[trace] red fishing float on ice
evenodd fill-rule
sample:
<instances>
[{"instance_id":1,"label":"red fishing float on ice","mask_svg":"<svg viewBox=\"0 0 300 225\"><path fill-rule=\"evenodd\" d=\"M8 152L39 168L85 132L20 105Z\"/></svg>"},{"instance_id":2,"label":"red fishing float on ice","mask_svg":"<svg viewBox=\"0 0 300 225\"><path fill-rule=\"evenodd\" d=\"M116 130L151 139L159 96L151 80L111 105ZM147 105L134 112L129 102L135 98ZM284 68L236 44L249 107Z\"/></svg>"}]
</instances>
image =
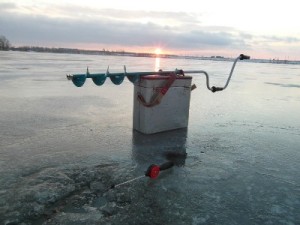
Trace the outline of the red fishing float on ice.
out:
<instances>
[{"instance_id":1,"label":"red fishing float on ice","mask_svg":"<svg viewBox=\"0 0 300 225\"><path fill-rule=\"evenodd\" d=\"M134 181L142 178L146 176L146 177L150 177L152 179L156 179L161 171L166 170L174 166L174 163L170 161L160 165L156 165L154 164L150 165L144 175L134 178L118 184L114 185L111 186L110 189L116 188L117 187Z\"/></svg>"},{"instance_id":2,"label":"red fishing float on ice","mask_svg":"<svg viewBox=\"0 0 300 225\"><path fill-rule=\"evenodd\" d=\"M160 166L156 165L152 164L154 165L150 165L148 169L145 174L145 176L147 176L151 178L152 179L154 179L158 177L160 170Z\"/></svg>"}]
</instances>

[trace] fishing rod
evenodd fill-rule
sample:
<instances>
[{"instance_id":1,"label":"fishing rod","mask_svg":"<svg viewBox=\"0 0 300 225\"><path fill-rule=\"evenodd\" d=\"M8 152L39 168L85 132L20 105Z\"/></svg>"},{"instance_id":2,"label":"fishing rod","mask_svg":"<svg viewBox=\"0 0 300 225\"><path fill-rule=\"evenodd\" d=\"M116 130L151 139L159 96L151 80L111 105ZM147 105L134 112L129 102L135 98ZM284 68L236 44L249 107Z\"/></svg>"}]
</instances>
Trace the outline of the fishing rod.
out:
<instances>
[{"instance_id":1,"label":"fishing rod","mask_svg":"<svg viewBox=\"0 0 300 225\"><path fill-rule=\"evenodd\" d=\"M243 60L250 59L250 56L245 55L241 53L234 61L227 80L224 86L220 87L210 86L209 77L208 73L203 70L195 70L185 71L176 69L173 71L163 71L137 72L126 72L126 66L124 66L124 72L116 73L110 73L108 66L106 73L95 73L93 74L89 72L88 67L86 74L75 74L71 75L71 74L67 75L67 79L72 81L75 86L80 87L84 84L87 78L91 78L96 85L99 86L103 85L108 76L115 85L119 85L124 81L125 76L134 84L141 76L156 75L167 76L174 75L179 76L183 76L186 74L204 74L206 78L206 85L209 90L213 92L221 91L227 88L233 73L235 67L238 60Z\"/></svg>"},{"instance_id":2,"label":"fishing rod","mask_svg":"<svg viewBox=\"0 0 300 225\"><path fill-rule=\"evenodd\" d=\"M174 165L174 163L170 161L166 162L161 165L157 165L153 164L149 166L144 175L140 176L134 178L123 182L118 184L115 184L111 185L110 189L113 189L118 187L132 182L145 177L149 177L151 179L156 179L161 171L166 170L173 167Z\"/></svg>"}]
</instances>

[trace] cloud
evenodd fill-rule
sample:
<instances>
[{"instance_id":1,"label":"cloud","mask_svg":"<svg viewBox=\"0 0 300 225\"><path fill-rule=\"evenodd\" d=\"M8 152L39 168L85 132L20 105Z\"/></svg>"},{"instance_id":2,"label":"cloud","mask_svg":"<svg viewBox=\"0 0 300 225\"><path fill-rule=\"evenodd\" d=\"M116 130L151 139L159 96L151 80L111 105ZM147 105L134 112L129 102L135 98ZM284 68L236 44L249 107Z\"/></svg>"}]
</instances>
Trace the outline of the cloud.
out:
<instances>
[{"instance_id":1,"label":"cloud","mask_svg":"<svg viewBox=\"0 0 300 225\"><path fill-rule=\"evenodd\" d=\"M41 4L37 5L33 5L5 3L0 3L0 13L2 10L2 13L13 12L17 14L33 14L36 16L43 16L53 18L53 17L58 18L80 19L81 20L87 21L103 19L108 19L116 21L137 21L137 20L145 22L146 21L158 21L166 23L170 21L183 24L184 23L201 23L198 19L200 15L199 13L183 12L168 12L158 11L136 10L127 10L108 8L97 8L86 6L82 6L71 4L61 4L59 5L53 4L45 6Z\"/></svg>"},{"instance_id":2,"label":"cloud","mask_svg":"<svg viewBox=\"0 0 300 225\"><path fill-rule=\"evenodd\" d=\"M5 9L1 8L0 23L0 32L8 37L12 43L33 43L30 45L35 45L35 43L49 42L53 41L63 43L95 43L111 45L138 46L150 46L156 43L160 43L171 48L186 48L191 49L195 48L222 47L246 46L244 40L237 34L232 33L228 27L229 32L221 31L212 27L201 27L199 21L194 20L192 15L185 13L161 12L140 12L120 10L111 10L90 11L89 8L84 8L78 13L78 17L68 16L63 8L56 8L55 12L65 16L59 17L51 17L38 13L34 15L23 13L14 13L21 10L16 6L12 4ZM168 25L158 23L157 19L164 20L166 17L168 21L176 19L181 22ZM86 14L87 10L92 15L99 13L97 17L92 19Z\"/></svg>"},{"instance_id":3,"label":"cloud","mask_svg":"<svg viewBox=\"0 0 300 225\"><path fill-rule=\"evenodd\" d=\"M2 2L4 3L0 3L0 11L7 11L13 9L17 8L15 7L17 6L13 3L7 2Z\"/></svg>"},{"instance_id":4,"label":"cloud","mask_svg":"<svg viewBox=\"0 0 300 225\"><path fill-rule=\"evenodd\" d=\"M73 5L54 5L49 8L42 5L34 6L25 6L8 3L0 3L0 34L5 35L13 45L28 45L70 47L74 46L84 48L84 44L91 46L102 46L101 48L111 49L111 46L125 46L122 48L151 47L157 45L161 45L170 50L181 50L194 52L203 50L213 50L221 52L230 51L247 51L274 50L273 46L277 43L291 44L300 42L298 38L290 37L266 36L256 36L246 32L231 27L217 26L203 26L201 22L201 15L187 12L168 12L146 11L123 10L117 9L99 9L87 7L80 7Z\"/></svg>"},{"instance_id":5,"label":"cloud","mask_svg":"<svg viewBox=\"0 0 300 225\"><path fill-rule=\"evenodd\" d=\"M288 43L295 43L300 42L300 38L292 37L282 37L271 35L273 36L261 36L261 38L267 41L277 42Z\"/></svg>"}]
</instances>

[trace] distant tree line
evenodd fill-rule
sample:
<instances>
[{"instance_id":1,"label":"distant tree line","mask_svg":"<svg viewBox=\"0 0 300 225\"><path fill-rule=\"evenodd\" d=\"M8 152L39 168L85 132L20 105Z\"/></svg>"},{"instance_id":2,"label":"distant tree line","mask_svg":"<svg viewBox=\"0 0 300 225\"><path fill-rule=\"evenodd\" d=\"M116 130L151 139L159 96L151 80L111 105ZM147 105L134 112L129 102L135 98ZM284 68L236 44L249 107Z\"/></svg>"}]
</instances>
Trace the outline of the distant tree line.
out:
<instances>
[{"instance_id":1,"label":"distant tree line","mask_svg":"<svg viewBox=\"0 0 300 225\"><path fill-rule=\"evenodd\" d=\"M9 41L5 36L1 35L0 36L0 50L5 51L9 50L11 46Z\"/></svg>"},{"instance_id":2,"label":"distant tree line","mask_svg":"<svg viewBox=\"0 0 300 225\"><path fill-rule=\"evenodd\" d=\"M109 51L104 49L102 50L87 50L68 48L62 48L48 47L28 46L21 46L19 47L10 47L10 50L15 51L20 51L31 52L29 51L38 52L58 53L81 54L88 54L95 55L99 54L104 55L124 55L128 53L122 50L118 51Z\"/></svg>"},{"instance_id":3,"label":"distant tree line","mask_svg":"<svg viewBox=\"0 0 300 225\"><path fill-rule=\"evenodd\" d=\"M39 52L58 53L77 54L99 55L113 55L126 56L145 57L156 57L156 55L151 53L139 53L127 52L123 50L115 51L111 51L103 49L104 50L84 50L80 49L64 48L56 48L52 47L52 48L47 47L29 46L22 46L18 47L10 47L10 50L15 51L34 52ZM161 55L162 58L165 55Z\"/></svg>"},{"instance_id":4,"label":"distant tree line","mask_svg":"<svg viewBox=\"0 0 300 225\"><path fill-rule=\"evenodd\" d=\"M127 52L123 50L114 51L110 51L106 49L98 50L84 50L80 49L64 48L56 48L52 47L52 48L47 47L29 46L23 46L17 47L11 46L10 42L9 41L4 35L0 35L0 50L6 50L30 52L38 52L59 53L80 54L101 55L116 55L125 56L146 57L156 57L156 55L151 53L139 53ZM163 57L163 55L160 56Z\"/></svg>"},{"instance_id":5,"label":"distant tree line","mask_svg":"<svg viewBox=\"0 0 300 225\"><path fill-rule=\"evenodd\" d=\"M11 47L10 50L14 51L18 51L31 52L29 51L36 52L42 52L59 53L67 53L80 54L80 51L82 50L77 49L59 48L40 47L37 46L22 46L18 47Z\"/></svg>"}]
</instances>

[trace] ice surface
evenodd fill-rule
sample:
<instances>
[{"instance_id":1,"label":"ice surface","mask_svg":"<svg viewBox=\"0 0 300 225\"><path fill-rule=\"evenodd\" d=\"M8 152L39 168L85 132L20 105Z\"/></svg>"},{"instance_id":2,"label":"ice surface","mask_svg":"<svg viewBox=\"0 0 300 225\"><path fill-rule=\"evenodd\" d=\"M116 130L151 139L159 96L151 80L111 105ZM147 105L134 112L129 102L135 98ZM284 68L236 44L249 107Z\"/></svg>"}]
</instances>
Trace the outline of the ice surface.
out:
<instances>
[{"instance_id":1,"label":"ice surface","mask_svg":"<svg viewBox=\"0 0 300 225\"><path fill-rule=\"evenodd\" d=\"M119 72L125 64L128 72L154 70L156 59L147 58L6 52L0 52L0 224L191 224L297 224L300 220L299 212L300 204L300 122L299 118L300 104L300 65L261 64L244 62L237 64L236 70L226 91L212 94L206 90L204 77L195 75L193 81L198 87L192 94L189 128L149 136L132 131L132 116L133 88L129 80L117 87L109 81L99 88L88 80L82 88L77 88L65 78L65 74L85 72L87 65L91 72L104 72L109 64L111 72ZM226 62L191 60L159 59L163 70L183 69L187 70L204 69L211 75L211 85L223 86L232 63ZM110 186L142 175L150 164L160 164L168 160L175 160L176 167L161 173L157 180L142 179L109 191Z\"/></svg>"}]
</instances>

